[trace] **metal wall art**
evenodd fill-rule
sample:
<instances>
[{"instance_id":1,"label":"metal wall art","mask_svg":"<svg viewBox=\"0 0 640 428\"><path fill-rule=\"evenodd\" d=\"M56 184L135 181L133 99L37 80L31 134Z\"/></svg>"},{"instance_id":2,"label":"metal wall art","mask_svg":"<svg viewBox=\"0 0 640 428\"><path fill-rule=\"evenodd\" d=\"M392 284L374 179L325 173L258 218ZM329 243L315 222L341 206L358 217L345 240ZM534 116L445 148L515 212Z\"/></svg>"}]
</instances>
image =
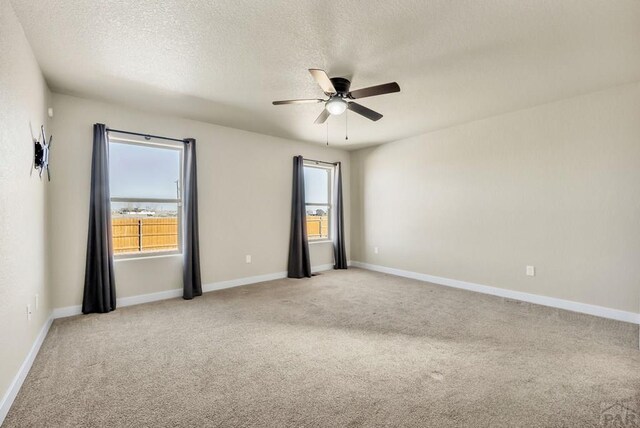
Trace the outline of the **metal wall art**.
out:
<instances>
[{"instance_id":1,"label":"metal wall art","mask_svg":"<svg viewBox=\"0 0 640 428\"><path fill-rule=\"evenodd\" d=\"M41 126L41 140L34 140L34 169L39 170L39 177L42 178L42 174L45 169L47 173L48 182L50 181L49 160L49 153L52 140L52 136L50 136L48 142L45 133L44 126Z\"/></svg>"}]
</instances>

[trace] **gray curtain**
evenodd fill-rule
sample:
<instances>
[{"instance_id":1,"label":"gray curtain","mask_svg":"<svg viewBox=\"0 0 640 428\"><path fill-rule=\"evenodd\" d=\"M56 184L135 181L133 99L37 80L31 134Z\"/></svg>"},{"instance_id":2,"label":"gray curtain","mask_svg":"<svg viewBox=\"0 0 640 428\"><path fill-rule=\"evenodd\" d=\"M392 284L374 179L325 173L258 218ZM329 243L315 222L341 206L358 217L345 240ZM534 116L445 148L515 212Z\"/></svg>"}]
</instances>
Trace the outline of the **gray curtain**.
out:
<instances>
[{"instance_id":1,"label":"gray curtain","mask_svg":"<svg viewBox=\"0 0 640 428\"><path fill-rule=\"evenodd\" d=\"M298 278L311 277L311 272L308 241L307 235L306 222L305 190L304 181L304 161L302 156L295 156L293 162L292 210L288 266L288 278Z\"/></svg>"},{"instance_id":2,"label":"gray curtain","mask_svg":"<svg viewBox=\"0 0 640 428\"><path fill-rule=\"evenodd\" d=\"M344 223L343 206L342 181L341 168L341 162L336 163L333 187L333 195L334 217L335 221L333 237L334 257L334 269L347 269L347 260L345 248Z\"/></svg>"},{"instance_id":3,"label":"gray curtain","mask_svg":"<svg viewBox=\"0 0 640 428\"><path fill-rule=\"evenodd\" d=\"M184 252L183 275L183 299L189 299L202 295L201 274L200 266L199 245L198 203L197 190L196 141L193 139L184 139L184 192L183 196L184 210Z\"/></svg>"},{"instance_id":4,"label":"gray curtain","mask_svg":"<svg viewBox=\"0 0 640 428\"><path fill-rule=\"evenodd\" d=\"M84 290L82 309L83 314L94 313L103 313L115 310L116 306L116 299L114 275L110 203L109 178L108 158L109 152L106 128L105 124L95 124L93 130L93 146L90 203Z\"/></svg>"}]
</instances>

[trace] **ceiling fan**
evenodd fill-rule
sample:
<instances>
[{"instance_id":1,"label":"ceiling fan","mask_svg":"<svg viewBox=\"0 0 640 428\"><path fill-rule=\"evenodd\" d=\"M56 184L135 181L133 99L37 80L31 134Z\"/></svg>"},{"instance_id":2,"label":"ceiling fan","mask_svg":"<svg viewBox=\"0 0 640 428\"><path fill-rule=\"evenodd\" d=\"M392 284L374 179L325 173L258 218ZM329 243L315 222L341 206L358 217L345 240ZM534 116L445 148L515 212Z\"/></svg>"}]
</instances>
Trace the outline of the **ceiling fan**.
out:
<instances>
[{"instance_id":1,"label":"ceiling fan","mask_svg":"<svg viewBox=\"0 0 640 428\"><path fill-rule=\"evenodd\" d=\"M351 83L348 79L339 77L329 78L324 70L316 69L309 69L309 71L321 88L328 99L303 99L274 101L273 105L297 104L320 103L325 103L325 108L314 122L316 124L321 124L325 122L330 115L339 115L343 113L348 109L365 117L373 121L381 119L383 115L351 100L397 92L401 91L399 85L395 82L350 91L350 87Z\"/></svg>"}]
</instances>

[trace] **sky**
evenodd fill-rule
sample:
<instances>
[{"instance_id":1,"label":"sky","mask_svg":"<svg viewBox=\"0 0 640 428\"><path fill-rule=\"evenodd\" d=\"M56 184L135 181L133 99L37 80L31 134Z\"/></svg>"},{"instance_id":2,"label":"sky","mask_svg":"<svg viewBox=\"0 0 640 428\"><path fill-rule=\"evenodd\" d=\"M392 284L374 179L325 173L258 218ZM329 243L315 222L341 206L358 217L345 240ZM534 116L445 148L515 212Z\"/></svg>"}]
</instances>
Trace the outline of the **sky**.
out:
<instances>
[{"instance_id":1,"label":"sky","mask_svg":"<svg viewBox=\"0 0 640 428\"><path fill-rule=\"evenodd\" d=\"M153 198L176 198L177 191L176 184L180 174L180 152L176 150L110 142L109 159L111 197L123 197L134 198L138 197Z\"/></svg>"},{"instance_id":2,"label":"sky","mask_svg":"<svg viewBox=\"0 0 640 428\"><path fill-rule=\"evenodd\" d=\"M176 198L176 182L179 178L180 172L180 152L177 150L154 147L148 147L111 141L109 156L110 187L111 197L136 198ZM326 169L306 167L304 171L305 181L305 194L307 202L328 203L328 193L327 182L330 171ZM174 210L176 206L155 205L148 203L137 204L113 203L112 209L117 210L128 206L155 209L165 209Z\"/></svg>"},{"instance_id":3,"label":"sky","mask_svg":"<svg viewBox=\"0 0 640 428\"><path fill-rule=\"evenodd\" d=\"M314 168L304 167L305 191L305 198L307 203L315 202L318 203L328 203L328 188L327 183L329 172L329 170L321 168Z\"/></svg>"}]
</instances>

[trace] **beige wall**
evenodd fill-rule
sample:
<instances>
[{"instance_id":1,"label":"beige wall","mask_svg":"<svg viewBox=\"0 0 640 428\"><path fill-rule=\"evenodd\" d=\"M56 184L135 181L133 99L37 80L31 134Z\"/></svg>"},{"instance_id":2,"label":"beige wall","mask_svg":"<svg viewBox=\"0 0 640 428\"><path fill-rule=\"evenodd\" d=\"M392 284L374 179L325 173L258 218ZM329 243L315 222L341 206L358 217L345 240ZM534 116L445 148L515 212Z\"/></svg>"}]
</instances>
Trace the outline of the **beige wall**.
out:
<instances>
[{"instance_id":1,"label":"beige wall","mask_svg":"<svg viewBox=\"0 0 640 428\"><path fill-rule=\"evenodd\" d=\"M634 312L639 312L640 298L640 83L629 85L487 119L352 153L352 260ZM536 277L525 276L525 265L535 265ZM379 254L374 254L374 246L379 247Z\"/></svg>"},{"instance_id":2,"label":"beige wall","mask_svg":"<svg viewBox=\"0 0 640 428\"><path fill-rule=\"evenodd\" d=\"M41 329L50 315L46 262L46 221L45 212L47 183L39 179L35 171L30 176L33 157L32 136L37 136L41 125L47 125L46 113L48 90L20 25L8 1L0 0L0 238L0 399L3 397ZM31 322L26 319L26 304L32 304L34 313ZM35 294L40 296L39 310L35 310Z\"/></svg>"},{"instance_id":3,"label":"beige wall","mask_svg":"<svg viewBox=\"0 0 640 428\"><path fill-rule=\"evenodd\" d=\"M54 289L54 308L81 304L85 258L89 197L92 124L101 122L112 128L177 137L192 137L197 139L201 260L203 284L286 271L290 220L292 157L299 154L315 159L344 162L345 216L349 220L349 153L341 150L287 140L195 121L146 113L109 104L53 93L54 117L52 123L57 142L53 162L55 177L51 184L50 210L53 227L50 234L52 248L51 259L51 276ZM175 257L116 261L117 297L125 297L181 288L181 258ZM311 244L311 265L332 264L332 244ZM256 213L269 220L270 228L256 221ZM252 255L252 264L244 263L246 254ZM345 229L349 238L349 224Z\"/></svg>"}]
</instances>

